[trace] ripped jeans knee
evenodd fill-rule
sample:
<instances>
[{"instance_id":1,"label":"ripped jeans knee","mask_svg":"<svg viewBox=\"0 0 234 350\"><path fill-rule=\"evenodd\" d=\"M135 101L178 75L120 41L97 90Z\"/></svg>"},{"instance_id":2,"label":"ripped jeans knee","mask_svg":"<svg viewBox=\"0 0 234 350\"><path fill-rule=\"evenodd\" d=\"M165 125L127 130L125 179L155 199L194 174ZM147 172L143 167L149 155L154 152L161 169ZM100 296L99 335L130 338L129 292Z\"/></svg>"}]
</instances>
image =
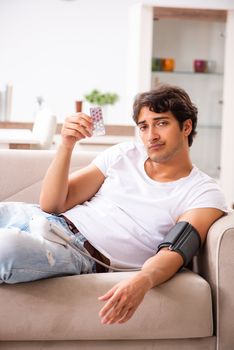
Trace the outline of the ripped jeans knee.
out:
<instances>
[{"instance_id":1,"label":"ripped jeans knee","mask_svg":"<svg viewBox=\"0 0 234 350\"><path fill-rule=\"evenodd\" d=\"M92 272L92 265L89 260L80 255L80 256L67 246L46 240L42 236L15 228L6 229L2 228L0 230L0 283L11 283L9 284L31 281L58 276L88 273Z\"/></svg>"}]
</instances>

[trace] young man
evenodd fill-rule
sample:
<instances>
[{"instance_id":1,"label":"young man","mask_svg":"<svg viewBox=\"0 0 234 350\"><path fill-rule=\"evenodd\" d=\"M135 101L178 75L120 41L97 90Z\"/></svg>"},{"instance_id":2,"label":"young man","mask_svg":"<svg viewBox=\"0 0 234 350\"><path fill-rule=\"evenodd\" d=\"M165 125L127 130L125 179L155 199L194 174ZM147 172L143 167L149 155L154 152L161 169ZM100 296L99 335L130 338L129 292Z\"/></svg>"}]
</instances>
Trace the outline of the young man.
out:
<instances>
[{"instance_id":1,"label":"young man","mask_svg":"<svg viewBox=\"0 0 234 350\"><path fill-rule=\"evenodd\" d=\"M223 196L214 180L196 168L190 160L189 149L196 133L197 111L186 92L179 88L165 85L136 97L133 108L133 117L139 129L140 142L119 144L104 151L87 167L69 176L70 161L75 144L83 138L92 136L92 119L83 113L78 113L66 119L61 132L62 140L56 155L46 174L42 187L40 199L40 209L26 204L20 209L18 204L2 204L2 211L6 215L1 227L20 227L21 234L8 233L0 243L1 270L0 281L8 283L15 283L65 274L74 274L96 272L100 266L91 259L83 256L72 249L64 248L63 243L35 237L32 226L28 230L28 222L32 214L38 213L57 223L68 237L75 236L76 244L87 249L93 255L117 268L139 268L134 276L117 284L99 299L106 302L99 314L103 324L122 323L130 319L149 289L168 280L192 257L198 247L197 240L204 242L209 227L226 212L226 207ZM189 244L185 248L180 245L175 249L170 237L175 236L175 232ZM158 250L158 246L163 242L162 249Z\"/></svg>"}]
</instances>

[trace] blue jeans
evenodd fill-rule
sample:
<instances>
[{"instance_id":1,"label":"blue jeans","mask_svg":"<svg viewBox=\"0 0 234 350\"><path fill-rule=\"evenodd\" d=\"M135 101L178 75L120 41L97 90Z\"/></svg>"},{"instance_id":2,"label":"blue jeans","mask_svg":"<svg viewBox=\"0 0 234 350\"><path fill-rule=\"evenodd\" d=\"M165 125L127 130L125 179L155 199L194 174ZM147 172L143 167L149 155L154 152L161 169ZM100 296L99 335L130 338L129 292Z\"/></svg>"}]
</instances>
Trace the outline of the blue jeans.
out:
<instances>
[{"instance_id":1,"label":"blue jeans","mask_svg":"<svg viewBox=\"0 0 234 350\"><path fill-rule=\"evenodd\" d=\"M70 230L64 218L43 212L37 205L15 202L0 203L0 283L10 283L10 284L29 281L58 276L82 274L95 272L95 263L90 259L77 252L69 246L49 241L45 239L37 233L36 235L30 232L29 221L33 215L42 215L49 220L53 221L69 236L74 235ZM82 249L85 238L81 233L75 234L75 244Z\"/></svg>"}]
</instances>

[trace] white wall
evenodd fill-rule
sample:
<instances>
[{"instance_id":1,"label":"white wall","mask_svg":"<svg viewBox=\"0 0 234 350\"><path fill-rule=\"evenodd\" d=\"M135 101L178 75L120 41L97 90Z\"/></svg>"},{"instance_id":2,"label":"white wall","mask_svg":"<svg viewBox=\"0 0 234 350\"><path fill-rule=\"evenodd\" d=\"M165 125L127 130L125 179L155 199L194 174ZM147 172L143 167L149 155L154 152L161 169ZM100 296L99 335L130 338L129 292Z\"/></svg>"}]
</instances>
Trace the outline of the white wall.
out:
<instances>
[{"instance_id":1,"label":"white wall","mask_svg":"<svg viewBox=\"0 0 234 350\"><path fill-rule=\"evenodd\" d=\"M51 110L62 120L67 115L75 110L74 100L82 98L84 94L95 88L105 91L117 92L121 98L114 107L109 108L112 118L112 123L121 124L131 123L131 117L125 114L125 103L128 33L128 7L135 1L131 0L79 0L73 1L51 0L0 0L0 44L1 48L0 61L0 85L11 82L13 86L13 101L12 120L32 120L36 106L35 98L39 95L43 95Z\"/></svg>"},{"instance_id":2,"label":"white wall","mask_svg":"<svg viewBox=\"0 0 234 350\"><path fill-rule=\"evenodd\" d=\"M129 108L132 102L132 95L129 91L132 87L128 72L133 61L129 60L130 33L129 14L131 5L138 3L166 6L187 6L221 8L230 7L234 0L159 0L155 1L141 0L76 0L72 1L52 0L0 0L0 86L9 82L13 83L13 101L12 120L33 120L36 96L43 95L49 107L58 117L62 121L65 115L74 112L74 101L83 97L84 94L95 88L105 91L117 92L121 98L117 104L109 109L112 118L111 123L118 124L132 124Z\"/></svg>"}]
</instances>

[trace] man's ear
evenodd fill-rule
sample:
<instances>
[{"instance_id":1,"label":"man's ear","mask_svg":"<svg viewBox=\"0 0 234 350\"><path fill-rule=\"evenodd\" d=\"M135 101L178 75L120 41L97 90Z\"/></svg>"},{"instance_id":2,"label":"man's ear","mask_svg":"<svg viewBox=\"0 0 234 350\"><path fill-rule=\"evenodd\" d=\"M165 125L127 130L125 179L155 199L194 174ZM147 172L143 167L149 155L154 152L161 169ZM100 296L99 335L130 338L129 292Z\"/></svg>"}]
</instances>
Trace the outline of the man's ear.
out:
<instances>
[{"instance_id":1,"label":"man's ear","mask_svg":"<svg viewBox=\"0 0 234 350\"><path fill-rule=\"evenodd\" d=\"M189 136L190 132L191 134L192 128L192 120L190 119L186 119L183 124L183 130L185 134L185 136Z\"/></svg>"}]
</instances>

